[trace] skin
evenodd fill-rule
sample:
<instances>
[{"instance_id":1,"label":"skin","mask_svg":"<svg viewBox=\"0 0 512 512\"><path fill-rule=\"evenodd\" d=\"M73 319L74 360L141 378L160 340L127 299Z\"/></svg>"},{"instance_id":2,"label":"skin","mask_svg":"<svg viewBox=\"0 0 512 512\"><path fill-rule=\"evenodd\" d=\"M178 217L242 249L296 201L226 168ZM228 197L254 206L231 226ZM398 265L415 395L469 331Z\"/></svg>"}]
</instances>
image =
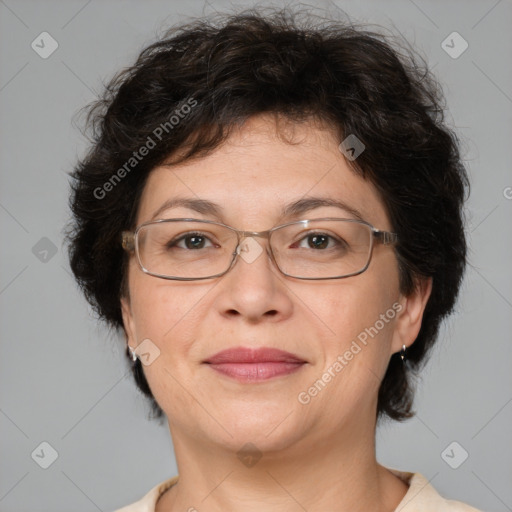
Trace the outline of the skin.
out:
<instances>
[{"instance_id":1,"label":"skin","mask_svg":"<svg viewBox=\"0 0 512 512\"><path fill-rule=\"evenodd\" d=\"M121 300L127 341L132 348L148 337L160 350L160 356L143 369L154 395L167 416L179 473L179 482L162 495L156 511L236 511L393 511L407 492L407 485L375 461L376 396L391 355L412 344L420 329L422 315L431 290L431 280L420 281L415 292L406 298L399 291L397 262L392 247L375 244L370 267L361 275L339 280L307 281L286 277L275 268L265 251L250 264L240 258L227 275L209 280L184 282L160 279L143 273L133 257L128 270L128 296ZM350 213L331 206L318 208L296 218L282 219L278 214L282 205L310 195L340 199L360 211L364 219L379 229L392 230L384 205L373 185L354 173L338 148L339 142L330 128L312 122L279 124L279 130L293 145L279 137L274 118L262 114L249 120L208 157L153 169L142 195L136 225L149 220L164 202L177 195L211 200L223 206L222 222L240 229L259 231L300 218L350 217ZM201 362L218 351L237 346L279 348L300 356L308 362L297 372L255 384L241 383L223 376ZM297 400L299 393L308 389L349 347L358 334L374 324L396 302L403 308L306 406ZM243 464L236 454L247 443L254 445L263 457L251 468ZM163 211L157 218L189 217L214 220L211 216L178 207ZM267 240L257 239L265 250Z\"/></svg>"}]
</instances>

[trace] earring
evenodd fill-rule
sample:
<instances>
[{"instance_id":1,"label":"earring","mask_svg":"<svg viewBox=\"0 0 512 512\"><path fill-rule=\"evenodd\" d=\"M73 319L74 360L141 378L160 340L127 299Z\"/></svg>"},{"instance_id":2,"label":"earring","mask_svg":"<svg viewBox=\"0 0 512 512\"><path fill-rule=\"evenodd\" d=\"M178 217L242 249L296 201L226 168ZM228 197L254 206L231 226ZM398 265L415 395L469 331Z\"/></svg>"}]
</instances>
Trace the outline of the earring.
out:
<instances>
[{"instance_id":1,"label":"earring","mask_svg":"<svg viewBox=\"0 0 512 512\"><path fill-rule=\"evenodd\" d=\"M134 361L134 363L137 359L137 355L135 350L129 345L128 344L128 348L130 352L132 361Z\"/></svg>"},{"instance_id":2,"label":"earring","mask_svg":"<svg viewBox=\"0 0 512 512\"><path fill-rule=\"evenodd\" d=\"M406 359L406 347L404 343L400 352L400 356L403 362L405 363Z\"/></svg>"}]
</instances>

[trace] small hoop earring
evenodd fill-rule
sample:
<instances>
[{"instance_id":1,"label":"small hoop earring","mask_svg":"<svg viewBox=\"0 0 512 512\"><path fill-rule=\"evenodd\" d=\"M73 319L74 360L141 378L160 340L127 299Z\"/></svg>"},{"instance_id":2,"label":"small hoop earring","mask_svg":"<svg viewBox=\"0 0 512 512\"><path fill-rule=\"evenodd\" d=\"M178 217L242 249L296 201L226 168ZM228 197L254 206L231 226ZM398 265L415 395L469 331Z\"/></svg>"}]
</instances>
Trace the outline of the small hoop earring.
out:
<instances>
[{"instance_id":1,"label":"small hoop earring","mask_svg":"<svg viewBox=\"0 0 512 512\"><path fill-rule=\"evenodd\" d=\"M407 362L406 361L406 347L404 343L400 352L400 356L403 363Z\"/></svg>"},{"instance_id":2,"label":"small hoop earring","mask_svg":"<svg viewBox=\"0 0 512 512\"><path fill-rule=\"evenodd\" d=\"M128 344L128 348L130 352L132 361L134 361L134 363L137 359L137 355L135 350L129 345Z\"/></svg>"}]
</instances>

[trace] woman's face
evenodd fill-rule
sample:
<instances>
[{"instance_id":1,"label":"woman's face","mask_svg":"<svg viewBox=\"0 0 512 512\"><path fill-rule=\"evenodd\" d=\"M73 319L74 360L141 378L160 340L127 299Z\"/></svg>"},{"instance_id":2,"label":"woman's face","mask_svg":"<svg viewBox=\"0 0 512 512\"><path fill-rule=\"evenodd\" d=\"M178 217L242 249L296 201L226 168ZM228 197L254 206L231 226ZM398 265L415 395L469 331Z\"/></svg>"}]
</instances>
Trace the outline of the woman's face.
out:
<instances>
[{"instance_id":1,"label":"woman's face","mask_svg":"<svg viewBox=\"0 0 512 512\"><path fill-rule=\"evenodd\" d=\"M240 258L225 276L199 281L164 280L142 272L133 256L128 270L129 298L122 300L124 320L130 346L135 347L148 338L151 363L143 367L152 392L167 416L173 437L184 436L238 450L248 442L263 451L283 449L294 444L326 442L334 437L374 427L378 389L392 354L413 341L419 328L415 312L421 317L423 302L411 303L399 293L397 262L392 247L375 244L370 267L362 274L348 278L321 281L293 279L280 274L267 255L267 239L256 239L264 250L253 260ZM375 188L349 168L332 133L313 124L293 125L293 145L276 136L274 120L263 115L251 119L222 146L205 158L152 170L142 195L136 224L150 221L166 201L177 197L208 200L217 204L222 216L218 218L180 206L162 210L157 219L187 217L218 221L242 230L262 231L284 223L307 218L334 217L354 218L352 212L333 206L321 206L286 219L279 215L284 206L304 198L335 199L360 212L362 218L381 230L391 230L389 219ZM206 361L220 351L237 347L279 349L293 354L303 361L294 372L258 381L241 381L218 371Z\"/></svg>"}]
</instances>

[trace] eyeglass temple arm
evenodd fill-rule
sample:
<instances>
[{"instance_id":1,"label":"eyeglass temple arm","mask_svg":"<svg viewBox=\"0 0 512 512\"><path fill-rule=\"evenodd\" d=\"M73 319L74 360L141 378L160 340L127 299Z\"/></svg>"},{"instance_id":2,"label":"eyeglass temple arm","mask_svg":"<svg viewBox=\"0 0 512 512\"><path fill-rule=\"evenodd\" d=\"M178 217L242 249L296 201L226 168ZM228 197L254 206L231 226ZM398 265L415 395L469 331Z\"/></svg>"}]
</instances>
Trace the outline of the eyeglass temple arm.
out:
<instances>
[{"instance_id":1,"label":"eyeglass temple arm","mask_svg":"<svg viewBox=\"0 0 512 512\"><path fill-rule=\"evenodd\" d=\"M123 231L121 235L122 237L122 245L123 249L129 252L133 252L135 248L134 245L134 233L129 231Z\"/></svg>"},{"instance_id":2,"label":"eyeglass temple arm","mask_svg":"<svg viewBox=\"0 0 512 512\"><path fill-rule=\"evenodd\" d=\"M375 237L378 240L383 244L386 245L393 244L397 242L398 238L397 234L392 232L377 230L376 228L373 232Z\"/></svg>"}]
</instances>

